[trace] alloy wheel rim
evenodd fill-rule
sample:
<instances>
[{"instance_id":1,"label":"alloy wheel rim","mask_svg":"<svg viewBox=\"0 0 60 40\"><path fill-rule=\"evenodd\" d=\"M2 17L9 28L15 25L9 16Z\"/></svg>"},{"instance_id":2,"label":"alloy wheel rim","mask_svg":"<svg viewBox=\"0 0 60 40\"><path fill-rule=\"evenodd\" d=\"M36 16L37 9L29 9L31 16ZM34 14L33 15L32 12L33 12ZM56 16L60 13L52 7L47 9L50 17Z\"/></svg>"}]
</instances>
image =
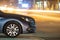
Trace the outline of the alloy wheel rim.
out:
<instances>
[{"instance_id":1,"label":"alloy wheel rim","mask_svg":"<svg viewBox=\"0 0 60 40\"><path fill-rule=\"evenodd\" d=\"M9 36L16 36L18 34L19 30L19 29L18 25L14 24L9 24L7 27L6 31Z\"/></svg>"}]
</instances>

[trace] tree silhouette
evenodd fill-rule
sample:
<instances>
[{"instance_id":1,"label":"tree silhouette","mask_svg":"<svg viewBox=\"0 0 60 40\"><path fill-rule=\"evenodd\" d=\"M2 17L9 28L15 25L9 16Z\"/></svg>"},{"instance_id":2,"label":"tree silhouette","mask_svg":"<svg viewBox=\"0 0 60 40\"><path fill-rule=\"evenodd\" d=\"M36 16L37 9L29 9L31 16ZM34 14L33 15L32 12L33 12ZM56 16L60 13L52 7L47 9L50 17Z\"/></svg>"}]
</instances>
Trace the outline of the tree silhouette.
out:
<instances>
[{"instance_id":1,"label":"tree silhouette","mask_svg":"<svg viewBox=\"0 0 60 40\"><path fill-rule=\"evenodd\" d=\"M49 9L51 10L51 9L53 5L53 10L57 10L56 9L57 0L48 0L47 4Z\"/></svg>"}]
</instances>

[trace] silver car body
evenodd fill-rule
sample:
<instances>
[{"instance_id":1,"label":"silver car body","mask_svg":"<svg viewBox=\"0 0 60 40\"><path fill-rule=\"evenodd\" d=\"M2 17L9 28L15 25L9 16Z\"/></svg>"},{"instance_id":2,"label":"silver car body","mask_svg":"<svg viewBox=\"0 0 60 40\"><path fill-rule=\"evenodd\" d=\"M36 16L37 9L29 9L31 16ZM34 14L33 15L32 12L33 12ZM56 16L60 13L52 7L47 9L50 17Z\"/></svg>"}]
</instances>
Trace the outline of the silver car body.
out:
<instances>
[{"instance_id":1,"label":"silver car body","mask_svg":"<svg viewBox=\"0 0 60 40\"><path fill-rule=\"evenodd\" d=\"M9 18L8 19L3 17L0 17L0 32L2 32L4 26L7 22L12 21L12 20L17 22L21 24L23 32L23 33L27 33L27 29L29 26L27 22L21 22L20 20Z\"/></svg>"}]
</instances>

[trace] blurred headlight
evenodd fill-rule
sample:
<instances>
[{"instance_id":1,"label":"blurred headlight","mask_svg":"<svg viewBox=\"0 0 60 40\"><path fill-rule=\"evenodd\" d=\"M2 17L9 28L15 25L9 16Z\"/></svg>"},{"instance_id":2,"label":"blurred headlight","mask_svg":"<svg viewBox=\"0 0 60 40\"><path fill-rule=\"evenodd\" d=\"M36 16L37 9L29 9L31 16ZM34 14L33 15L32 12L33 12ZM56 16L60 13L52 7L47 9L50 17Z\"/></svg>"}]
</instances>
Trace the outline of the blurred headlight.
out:
<instances>
[{"instance_id":1,"label":"blurred headlight","mask_svg":"<svg viewBox=\"0 0 60 40\"><path fill-rule=\"evenodd\" d=\"M25 18L26 21L29 22L30 26L35 26L35 20L31 18Z\"/></svg>"},{"instance_id":2,"label":"blurred headlight","mask_svg":"<svg viewBox=\"0 0 60 40\"><path fill-rule=\"evenodd\" d=\"M29 19L27 18L24 20L29 21Z\"/></svg>"}]
</instances>

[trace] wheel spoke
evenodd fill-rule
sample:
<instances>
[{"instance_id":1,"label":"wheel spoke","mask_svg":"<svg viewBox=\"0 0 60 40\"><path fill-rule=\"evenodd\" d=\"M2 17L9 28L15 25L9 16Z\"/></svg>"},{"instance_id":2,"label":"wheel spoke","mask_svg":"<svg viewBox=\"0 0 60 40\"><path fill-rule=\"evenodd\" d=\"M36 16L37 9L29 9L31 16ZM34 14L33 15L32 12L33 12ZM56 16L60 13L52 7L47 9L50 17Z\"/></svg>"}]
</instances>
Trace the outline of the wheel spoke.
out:
<instances>
[{"instance_id":1,"label":"wheel spoke","mask_svg":"<svg viewBox=\"0 0 60 40\"><path fill-rule=\"evenodd\" d=\"M9 30L8 35L12 35L12 32L10 31Z\"/></svg>"},{"instance_id":2,"label":"wheel spoke","mask_svg":"<svg viewBox=\"0 0 60 40\"><path fill-rule=\"evenodd\" d=\"M13 34L15 37L18 33L17 32L13 32Z\"/></svg>"},{"instance_id":3,"label":"wheel spoke","mask_svg":"<svg viewBox=\"0 0 60 40\"><path fill-rule=\"evenodd\" d=\"M8 34L11 36L12 36L12 33Z\"/></svg>"},{"instance_id":4,"label":"wheel spoke","mask_svg":"<svg viewBox=\"0 0 60 40\"><path fill-rule=\"evenodd\" d=\"M14 28L14 31L19 31L19 29L18 28Z\"/></svg>"},{"instance_id":5,"label":"wheel spoke","mask_svg":"<svg viewBox=\"0 0 60 40\"><path fill-rule=\"evenodd\" d=\"M10 24L11 28L14 28L15 26L15 24Z\"/></svg>"},{"instance_id":6,"label":"wheel spoke","mask_svg":"<svg viewBox=\"0 0 60 40\"><path fill-rule=\"evenodd\" d=\"M10 28L9 25L7 28L11 29Z\"/></svg>"}]
</instances>

